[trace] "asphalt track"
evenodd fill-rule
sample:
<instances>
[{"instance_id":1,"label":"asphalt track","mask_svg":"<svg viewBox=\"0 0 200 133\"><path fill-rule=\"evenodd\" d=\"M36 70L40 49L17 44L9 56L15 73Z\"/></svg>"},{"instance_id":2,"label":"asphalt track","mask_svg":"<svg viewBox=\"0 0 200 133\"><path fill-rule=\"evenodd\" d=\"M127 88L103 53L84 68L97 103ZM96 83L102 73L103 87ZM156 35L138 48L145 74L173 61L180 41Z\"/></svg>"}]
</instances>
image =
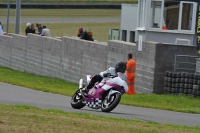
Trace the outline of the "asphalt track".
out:
<instances>
[{"instance_id":1,"label":"asphalt track","mask_svg":"<svg viewBox=\"0 0 200 133\"><path fill-rule=\"evenodd\" d=\"M76 23L81 22L120 22L120 18L21 18L21 23L57 23L66 22L64 23L71 22L78 22ZM7 18L0 18L0 22L2 22L2 24L6 24L7 20ZM9 21L9 23L15 23L15 18L10 18Z\"/></svg>"},{"instance_id":2,"label":"asphalt track","mask_svg":"<svg viewBox=\"0 0 200 133\"><path fill-rule=\"evenodd\" d=\"M104 113L100 111L102 110L94 110L87 107L82 108L84 109L77 110L72 108L70 104L70 100L71 98L66 96L38 91L33 90L26 88L11 85L3 83L0 82L0 104L25 105L24 104L41 108L46 109L55 109L62 110L68 112L73 112L88 113L103 116L109 116L130 119L134 118L146 121L151 121L153 122L164 123L181 125L196 126L200 126L200 115L198 114L191 114L168 111L146 108L136 107L121 105L117 106L113 111L109 113Z\"/></svg>"}]
</instances>

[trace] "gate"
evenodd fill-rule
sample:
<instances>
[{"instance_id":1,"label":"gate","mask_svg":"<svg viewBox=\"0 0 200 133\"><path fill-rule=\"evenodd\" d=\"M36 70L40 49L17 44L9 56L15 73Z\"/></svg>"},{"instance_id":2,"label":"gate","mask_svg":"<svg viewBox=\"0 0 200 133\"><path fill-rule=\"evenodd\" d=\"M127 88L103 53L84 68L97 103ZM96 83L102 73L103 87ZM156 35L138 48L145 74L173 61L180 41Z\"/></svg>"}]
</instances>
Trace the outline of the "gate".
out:
<instances>
[{"instance_id":1,"label":"gate","mask_svg":"<svg viewBox=\"0 0 200 133\"><path fill-rule=\"evenodd\" d=\"M196 58L198 58L198 56L184 55L175 55L174 66L174 72L188 72L195 73L196 67Z\"/></svg>"}]
</instances>

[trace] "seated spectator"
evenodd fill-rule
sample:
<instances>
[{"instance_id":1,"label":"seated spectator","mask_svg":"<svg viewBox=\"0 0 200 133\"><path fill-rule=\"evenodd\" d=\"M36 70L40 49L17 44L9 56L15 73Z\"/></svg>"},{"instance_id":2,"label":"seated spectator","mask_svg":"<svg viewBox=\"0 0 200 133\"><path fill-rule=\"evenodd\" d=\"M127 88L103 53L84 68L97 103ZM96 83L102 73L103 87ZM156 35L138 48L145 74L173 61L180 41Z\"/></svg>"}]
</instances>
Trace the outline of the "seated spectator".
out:
<instances>
[{"instance_id":1,"label":"seated spectator","mask_svg":"<svg viewBox=\"0 0 200 133\"><path fill-rule=\"evenodd\" d=\"M39 35L43 36L46 36L51 37L50 30L45 26L43 26L42 33Z\"/></svg>"},{"instance_id":2,"label":"seated spectator","mask_svg":"<svg viewBox=\"0 0 200 133\"><path fill-rule=\"evenodd\" d=\"M31 24L31 30L30 28L31 32L31 33L35 34L35 31L34 24Z\"/></svg>"},{"instance_id":3,"label":"seated spectator","mask_svg":"<svg viewBox=\"0 0 200 133\"><path fill-rule=\"evenodd\" d=\"M82 28L80 28L79 31L80 35L80 39L82 39L90 41L94 41L94 39L89 35L87 31Z\"/></svg>"},{"instance_id":4,"label":"seated spectator","mask_svg":"<svg viewBox=\"0 0 200 133\"><path fill-rule=\"evenodd\" d=\"M31 23L27 23L25 31L26 37L28 33L32 33L31 27Z\"/></svg>"}]
</instances>

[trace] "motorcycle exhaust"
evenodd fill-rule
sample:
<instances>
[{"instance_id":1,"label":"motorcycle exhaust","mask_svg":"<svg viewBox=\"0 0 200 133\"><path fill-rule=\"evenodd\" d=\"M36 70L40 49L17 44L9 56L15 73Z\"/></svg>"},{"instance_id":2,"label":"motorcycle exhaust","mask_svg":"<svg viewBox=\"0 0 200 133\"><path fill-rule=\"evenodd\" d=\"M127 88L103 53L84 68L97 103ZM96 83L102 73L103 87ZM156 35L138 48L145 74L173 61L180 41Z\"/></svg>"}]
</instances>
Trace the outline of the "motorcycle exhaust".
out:
<instances>
[{"instance_id":1,"label":"motorcycle exhaust","mask_svg":"<svg viewBox=\"0 0 200 133\"><path fill-rule=\"evenodd\" d=\"M81 94L84 99L86 97L84 96L82 91L83 87L83 79L80 79L79 84L79 89Z\"/></svg>"},{"instance_id":2,"label":"motorcycle exhaust","mask_svg":"<svg viewBox=\"0 0 200 133\"><path fill-rule=\"evenodd\" d=\"M82 89L83 87L83 79L80 79L79 84L79 89Z\"/></svg>"}]
</instances>

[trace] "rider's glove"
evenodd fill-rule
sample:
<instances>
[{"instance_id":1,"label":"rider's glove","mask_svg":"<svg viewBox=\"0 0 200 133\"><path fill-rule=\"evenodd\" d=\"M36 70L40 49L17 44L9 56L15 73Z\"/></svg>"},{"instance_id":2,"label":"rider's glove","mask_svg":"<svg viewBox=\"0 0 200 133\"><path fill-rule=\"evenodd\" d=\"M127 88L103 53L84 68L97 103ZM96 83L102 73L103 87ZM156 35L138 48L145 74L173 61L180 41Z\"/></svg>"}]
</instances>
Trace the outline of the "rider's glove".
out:
<instances>
[{"instance_id":1,"label":"rider's glove","mask_svg":"<svg viewBox=\"0 0 200 133\"><path fill-rule=\"evenodd\" d=\"M112 75L109 73L104 73L103 75L104 77L108 77Z\"/></svg>"}]
</instances>

